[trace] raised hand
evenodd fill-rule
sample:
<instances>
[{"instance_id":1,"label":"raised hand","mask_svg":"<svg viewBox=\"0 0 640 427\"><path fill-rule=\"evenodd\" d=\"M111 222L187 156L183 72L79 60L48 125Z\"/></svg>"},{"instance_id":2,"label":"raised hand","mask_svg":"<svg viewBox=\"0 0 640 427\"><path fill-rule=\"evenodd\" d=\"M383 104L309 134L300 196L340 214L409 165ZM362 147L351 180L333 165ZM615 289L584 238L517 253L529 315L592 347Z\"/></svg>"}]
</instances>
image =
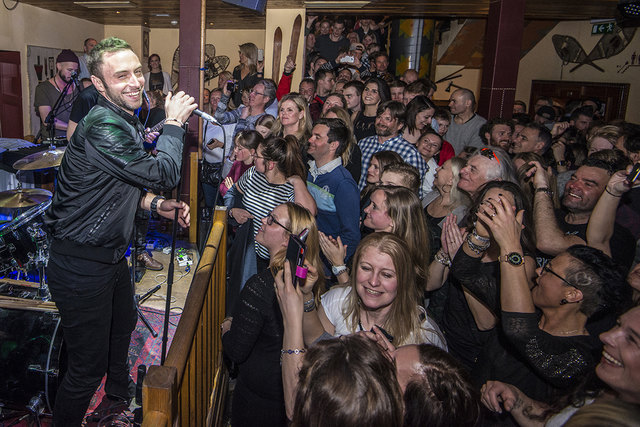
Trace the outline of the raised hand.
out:
<instances>
[{"instance_id":1,"label":"raised hand","mask_svg":"<svg viewBox=\"0 0 640 427\"><path fill-rule=\"evenodd\" d=\"M182 91L180 91L175 94L169 93L166 98L165 103L165 109L167 120L176 119L183 123L187 121L192 112L196 109L197 105L194 98L186 94Z\"/></svg>"}]
</instances>

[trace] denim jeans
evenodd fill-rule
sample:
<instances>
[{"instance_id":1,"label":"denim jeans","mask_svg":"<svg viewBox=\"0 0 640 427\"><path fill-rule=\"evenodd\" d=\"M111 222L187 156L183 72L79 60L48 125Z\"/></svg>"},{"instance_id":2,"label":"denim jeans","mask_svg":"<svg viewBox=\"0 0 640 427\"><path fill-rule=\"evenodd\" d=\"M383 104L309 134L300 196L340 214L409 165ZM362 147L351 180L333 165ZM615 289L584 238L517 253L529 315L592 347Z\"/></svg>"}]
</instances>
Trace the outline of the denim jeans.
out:
<instances>
[{"instance_id":1,"label":"denim jeans","mask_svg":"<svg viewBox=\"0 0 640 427\"><path fill-rule=\"evenodd\" d=\"M134 299L134 291L126 259L113 265L61 254L51 251L48 267L48 282L51 294L60 312L63 335L67 350L67 370L57 392L54 410L54 426L80 426L91 399L106 372L107 376L105 393L129 399L129 377L128 350L132 332L136 325L137 317Z\"/></svg>"}]
</instances>

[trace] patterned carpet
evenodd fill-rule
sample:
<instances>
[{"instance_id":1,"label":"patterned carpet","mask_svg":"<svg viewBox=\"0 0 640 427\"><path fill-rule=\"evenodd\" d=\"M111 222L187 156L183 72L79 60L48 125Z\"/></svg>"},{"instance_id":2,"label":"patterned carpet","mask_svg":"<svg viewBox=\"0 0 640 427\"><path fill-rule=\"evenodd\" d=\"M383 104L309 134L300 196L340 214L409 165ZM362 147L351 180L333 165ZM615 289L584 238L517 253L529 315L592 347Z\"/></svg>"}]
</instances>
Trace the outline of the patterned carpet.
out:
<instances>
[{"instance_id":1,"label":"patterned carpet","mask_svg":"<svg viewBox=\"0 0 640 427\"><path fill-rule=\"evenodd\" d=\"M140 307L153 329L159 334L155 339L140 318L132 335L129 351L129 363L131 367L130 373L133 381L137 381L137 371L139 365L160 365L162 342L162 331L165 312L145 307ZM124 411L125 415L133 417L133 413L122 404L112 402L104 395L104 386L105 378L93 397L88 411L86 425L87 427L97 426L100 419L112 413ZM32 417L22 419L18 417L10 418L0 418L0 425L24 426L37 425ZM181 312L171 312L170 319L167 348L170 346ZM39 426L51 426L51 418L44 414L40 419ZM2 416L10 415L1 411ZM138 406L132 403L131 408Z\"/></svg>"}]
</instances>

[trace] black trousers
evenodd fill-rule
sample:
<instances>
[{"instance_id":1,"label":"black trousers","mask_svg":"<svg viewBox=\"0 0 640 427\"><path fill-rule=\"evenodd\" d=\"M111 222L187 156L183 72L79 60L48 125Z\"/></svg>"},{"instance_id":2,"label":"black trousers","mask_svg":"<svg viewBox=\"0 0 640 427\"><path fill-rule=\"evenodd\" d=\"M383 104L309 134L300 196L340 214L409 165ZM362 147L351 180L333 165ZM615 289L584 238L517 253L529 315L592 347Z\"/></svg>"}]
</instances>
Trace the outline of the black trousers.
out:
<instances>
[{"instance_id":1,"label":"black trousers","mask_svg":"<svg viewBox=\"0 0 640 427\"><path fill-rule=\"evenodd\" d=\"M150 212L145 210L138 207L136 211L135 218L135 241L136 251L138 256L142 254L146 249L146 237L148 232L150 217Z\"/></svg>"},{"instance_id":2,"label":"black trousers","mask_svg":"<svg viewBox=\"0 0 640 427\"><path fill-rule=\"evenodd\" d=\"M67 349L67 371L57 392L54 410L54 425L67 427L80 426L93 396L105 373L107 377L105 389L106 394L127 398L131 397L128 390L129 382L128 350L132 332L137 320L134 299L134 291L126 259L112 265L60 254L52 250L48 266L48 282L51 294L60 312L64 339Z\"/></svg>"}]
</instances>

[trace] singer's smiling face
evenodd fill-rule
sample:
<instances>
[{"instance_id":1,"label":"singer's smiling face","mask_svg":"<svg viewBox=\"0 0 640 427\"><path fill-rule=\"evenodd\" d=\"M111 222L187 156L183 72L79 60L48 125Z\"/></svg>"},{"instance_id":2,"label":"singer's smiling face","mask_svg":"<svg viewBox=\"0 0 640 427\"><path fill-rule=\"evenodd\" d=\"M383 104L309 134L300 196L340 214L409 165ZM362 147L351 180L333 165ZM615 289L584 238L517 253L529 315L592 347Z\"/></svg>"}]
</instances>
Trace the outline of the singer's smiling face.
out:
<instances>
[{"instance_id":1,"label":"singer's smiling face","mask_svg":"<svg viewBox=\"0 0 640 427\"><path fill-rule=\"evenodd\" d=\"M70 81L73 72L77 72L78 68L78 64L75 62L61 62L56 64L57 68L59 77L66 83Z\"/></svg>"},{"instance_id":2,"label":"singer's smiling face","mask_svg":"<svg viewBox=\"0 0 640 427\"><path fill-rule=\"evenodd\" d=\"M131 114L142 105L142 90L145 82L142 71L142 66L136 54L130 50L123 50L115 52L103 54L103 63L101 69L102 75L102 79L92 75L92 80L97 90L110 101Z\"/></svg>"}]
</instances>

